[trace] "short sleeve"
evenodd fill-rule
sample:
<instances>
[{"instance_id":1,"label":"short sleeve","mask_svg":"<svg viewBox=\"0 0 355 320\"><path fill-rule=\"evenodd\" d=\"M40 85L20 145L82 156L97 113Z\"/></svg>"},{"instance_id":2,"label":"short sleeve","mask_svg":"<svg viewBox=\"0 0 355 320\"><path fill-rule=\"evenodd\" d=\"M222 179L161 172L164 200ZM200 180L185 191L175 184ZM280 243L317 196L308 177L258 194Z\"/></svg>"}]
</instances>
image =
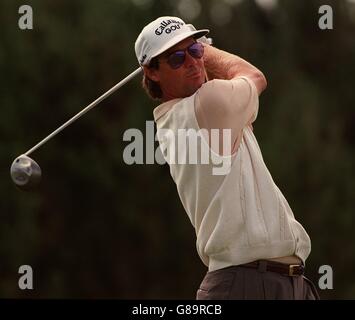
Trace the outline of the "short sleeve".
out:
<instances>
[{"instance_id":1,"label":"short sleeve","mask_svg":"<svg viewBox=\"0 0 355 320\"><path fill-rule=\"evenodd\" d=\"M255 121L258 111L258 93L253 81L245 77L238 77L231 80L223 80L217 79L207 82L197 91L195 101L195 111L197 120L200 128L213 129L231 129L231 134L233 146L243 128Z\"/></svg>"}]
</instances>

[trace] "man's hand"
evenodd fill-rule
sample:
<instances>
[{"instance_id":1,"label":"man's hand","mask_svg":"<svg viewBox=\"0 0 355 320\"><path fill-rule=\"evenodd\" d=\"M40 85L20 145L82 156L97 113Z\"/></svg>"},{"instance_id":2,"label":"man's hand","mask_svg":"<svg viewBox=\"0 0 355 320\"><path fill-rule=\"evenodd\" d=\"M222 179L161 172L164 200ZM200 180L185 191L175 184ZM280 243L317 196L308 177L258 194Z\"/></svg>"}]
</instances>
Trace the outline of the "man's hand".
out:
<instances>
[{"instance_id":1,"label":"man's hand","mask_svg":"<svg viewBox=\"0 0 355 320\"><path fill-rule=\"evenodd\" d=\"M206 36L202 36L204 37L198 39L197 41L207 45L212 45L213 43L213 39L211 38L207 38Z\"/></svg>"}]
</instances>

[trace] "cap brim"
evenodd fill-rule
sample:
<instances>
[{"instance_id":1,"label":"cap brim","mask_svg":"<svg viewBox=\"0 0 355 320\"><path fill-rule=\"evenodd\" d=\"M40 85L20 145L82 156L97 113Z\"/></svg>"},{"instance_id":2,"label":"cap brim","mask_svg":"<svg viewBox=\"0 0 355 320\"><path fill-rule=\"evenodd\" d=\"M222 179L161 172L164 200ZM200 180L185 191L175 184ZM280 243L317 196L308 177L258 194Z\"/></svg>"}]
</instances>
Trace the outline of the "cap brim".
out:
<instances>
[{"instance_id":1,"label":"cap brim","mask_svg":"<svg viewBox=\"0 0 355 320\"><path fill-rule=\"evenodd\" d=\"M192 32L187 32L176 37L167 42L166 44L155 53L152 55L150 60L155 57L156 57L165 51L169 49L178 43L190 37L192 37L196 39L198 39L208 34L210 30L206 29L200 29L202 30L190 31ZM149 63L149 61L145 62L148 63Z\"/></svg>"}]
</instances>

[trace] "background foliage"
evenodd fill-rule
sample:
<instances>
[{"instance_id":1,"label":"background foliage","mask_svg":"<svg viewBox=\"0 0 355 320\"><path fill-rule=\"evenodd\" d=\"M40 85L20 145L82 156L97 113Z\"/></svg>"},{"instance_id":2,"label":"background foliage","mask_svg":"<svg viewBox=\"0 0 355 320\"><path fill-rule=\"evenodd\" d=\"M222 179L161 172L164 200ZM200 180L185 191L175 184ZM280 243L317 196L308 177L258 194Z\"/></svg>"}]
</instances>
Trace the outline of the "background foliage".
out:
<instances>
[{"instance_id":1,"label":"background foliage","mask_svg":"<svg viewBox=\"0 0 355 320\"><path fill-rule=\"evenodd\" d=\"M135 79L33 154L43 170L43 180L38 192L22 193L13 186L9 174L9 168L14 158L28 149L136 68L137 64L134 52L134 40L145 25L160 15L178 15L200 28L209 27L215 46L239 55L260 68L268 79L268 89L261 95L259 115L254 127L266 163L276 182L287 198L297 218L305 227L312 239L312 252L307 262L308 276L318 283L318 267L329 264L334 270L334 289L319 292L324 299L346 299L355 297L354 204L354 149L355 1L237 0L220 1L88 0L33 1L1 0L0 8L0 297L83 298L171 298L194 299L196 290L206 271L195 250L195 234L179 200L167 166L153 165L126 165L121 155L127 143L122 140L125 129L137 128L145 132L145 120L152 120L152 110L155 106L140 87L140 79ZM24 264L31 265L34 271L34 291L21 291L18 287L18 267ZM322 31L318 27L318 8L323 4L331 5L334 12L334 29ZM25 31L18 29L18 8L25 3L33 7L34 29Z\"/></svg>"}]
</instances>

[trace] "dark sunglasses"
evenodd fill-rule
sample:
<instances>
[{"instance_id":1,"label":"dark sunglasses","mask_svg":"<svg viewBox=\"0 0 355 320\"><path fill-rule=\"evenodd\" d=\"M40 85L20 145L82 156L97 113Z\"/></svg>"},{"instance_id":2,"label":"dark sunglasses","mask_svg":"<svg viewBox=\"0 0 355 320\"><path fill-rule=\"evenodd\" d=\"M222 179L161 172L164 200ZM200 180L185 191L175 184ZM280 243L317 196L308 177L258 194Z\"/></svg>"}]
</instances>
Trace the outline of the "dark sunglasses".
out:
<instances>
[{"instance_id":1,"label":"dark sunglasses","mask_svg":"<svg viewBox=\"0 0 355 320\"><path fill-rule=\"evenodd\" d=\"M185 49L176 51L171 53L167 56L167 62L172 69L177 69L183 65L185 61L186 57L186 51L194 58L199 59L203 56L204 52L204 48L202 44L198 42L195 42L189 46Z\"/></svg>"}]
</instances>

